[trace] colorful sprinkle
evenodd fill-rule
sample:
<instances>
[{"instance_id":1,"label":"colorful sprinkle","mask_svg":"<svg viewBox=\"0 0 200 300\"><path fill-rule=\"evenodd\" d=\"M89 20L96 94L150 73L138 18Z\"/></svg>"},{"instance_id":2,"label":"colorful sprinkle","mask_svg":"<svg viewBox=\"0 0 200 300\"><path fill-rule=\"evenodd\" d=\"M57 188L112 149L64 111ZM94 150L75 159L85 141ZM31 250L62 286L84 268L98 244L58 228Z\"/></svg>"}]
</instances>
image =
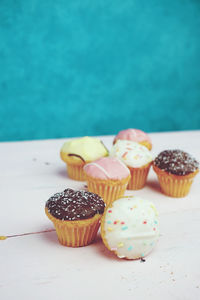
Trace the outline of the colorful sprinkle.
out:
<instances>
[{"instance_id":1,"label":"colorful sprinkle","mask_svg":"<svg viewBox=\"0 0 200 300\"><path fill-rule=\"evenodd\" d=\"M125 245L121 242L119 243L118 244L118 248L120 248L124 246Z\"/></svg>"},{"instance_id":2,"label":"colorful sprinkle","mask_svg":"<svg viewBox=\"0 0 200 300\"><path fill-rule=\"evenodd\" d=\"M113 231L113 228L109 227L108 226L108 230L109 232Z\"/></svg>"},{"instance_id":3,"label":"colorful sprinkle","mask_svg":"<svg viewBox=\"0 0 200 300\"><path fill-rule=\"evenodd\" d=\"M107 224L111 224L112 222L111 221L107 221Z\"/></svg>"},{"instance_id":4,"label":"colorful sprinkle","mask_svg":"<svg viewBox=\"0 0 200 300\"><path fill-rule=\"evenodd\" d=\"M134 205L134 206L129 209L132 210L138 207L136 206L138 205Z\"/></svg>"},{"instance_id":5,"label":"colorful sprinkle","mask_svg":"<svg viewBox=\"0 0 200 300\"><path fill-rule=\"evenodd\" d=\"M112 210L108 210L108 213L112 213Z\"/></svg>"},{"instance_id":6,"label":"colorful sprinkle","mask_svg":"<svg viewBox=\"0 0 200 300\"><path fill-rule=\"evenodd\" d=\"M156 228L154 226L153 230L156 231Z\"/></svg>"},{"instance_id":7,"label":"colorful sprinkle","mask_svg":"<svg viewBox=\"0 0 200 300\"><path fill-rule=\"evenodd\" d=\"M119 222L117 221L112 222L115 224L116 224Z\"/></svg>"},{"instance_id":8,"label":"colorful sprinkle","mask_svg":"<svg viewBox=\"0 0 200 300\"><path fill-rule=\"evenodd\" d=\"M157 224L159 223L155 220L154 223Z\"/></svg>"},{"instance_id":9,"label":"colorful sprinkle","mask_svg":"<svg viewBox=\"0 0 200 300\"><path fill-rule=\"evenodd\" d=\"M158 213L154 205L152 204L149 206L153 209L156 216L158 215Z\"/></svg>"},{"instance_id":10,"label":"colorful sprinkle","mask_svg":"<svg viewBox=\"0 0 200 300\"><path fill-rule=\"evenodd\" d=\"M143 220L143 224L147 224L147 223L146 219L144 222Z\"/></svg>"},{"instance_id":11,"label":"colorful sprinkle","mask_svg":"<svg viewBox=\"0 0 200 300\"><path fill-rule=\"evenodd\" d=\"M124 222L123 220L121 223L122 225L126 223Z\"/></svg>"},{"instance_id":12,"label":"colorful sprinkle","mask_svg":"<svg viewBox=\"0 0 200 300\"><path fill-rule=\"evenodd\" d=\"M124 230L128 229L128 226L124 226L120 229Z\"/></svg>"},{"instance_id":13,"label":"colorful sprinkle","mask_svg":"<svg viewBox=\"0 0 200 300\"><path fill-rule=\"evenodd\" d=\"M130 251L133 249L133 246L129 246L127 250Z\"/></svg>"},{"instance_id":14,"label":"colorful sprinkle","mask_svg":"<svg viewBox=\"0 0 200 300\"><path fill-rule=\"evenodd\" d=\"M125 158L128 153L129 152L125 152L122 156L122 158L124 158L125 160Z\"/></svg>"}]
</instances>

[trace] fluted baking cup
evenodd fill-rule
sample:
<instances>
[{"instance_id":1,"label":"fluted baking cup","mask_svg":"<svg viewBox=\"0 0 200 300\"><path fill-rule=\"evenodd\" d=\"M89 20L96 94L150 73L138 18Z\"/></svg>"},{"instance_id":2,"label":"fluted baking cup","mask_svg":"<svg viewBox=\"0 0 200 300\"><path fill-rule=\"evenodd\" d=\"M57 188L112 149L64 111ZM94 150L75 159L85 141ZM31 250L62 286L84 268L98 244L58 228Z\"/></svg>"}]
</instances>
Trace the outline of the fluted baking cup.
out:
<instances>
[{"instance_id":1,"label":"fluted baking cup","mask_svg":"<svg viewBox=\"0 0 200 300\"><path fill-rule=\"evenodd\" d=\"M84 181L86 180L84 171L83 170L83 166L86 164L77 165L76 163L76 165L68 163L66 164L67 166L67 172L69 177L74 180L80 181Z\"/></svg>"},{"instance_id":2,"label":"fluted baking cup","mask_svg":"<svg viewBox=\"0 0 200 300\"><path fill-rule=\"evenodd\" d=\"M198 168L195 172L189 173L191 174L181 176L168 173L167 172L160 169L154 165L153 164L153 168L157 175L161 189L162 192L168 196L173 197L185 197L189 192L194 178L199 171Z\"/></svg>"},{"instance_id":3,"label":"fluted baking cup","mask_svg":"<svg viewBox=\"0 0 200 300\"><path fill-rule=\"evenodd\" d=\"M86 174L86 179L89 191L97 194L103 198L103 199L107 206L115 200L122 197L124 194L131 176L129 176L121 180L113 180L109 179L107 180L103 180L96 178L91 177Z\"/></svg>"},{"instance_id":4,"label":"fluted baking cup","mask_svg":"<svg viewBox=\"0 0 200 300\"><path fill-rule=\"evenodd\" d=\"M131 175L131 178L128 184L128 189L131 190L137 190L141 189L145 186L147 179L148 174L151 166L151 163L148 164L142 167L138 168L134 168L128 167L130 171Z\"/></svg>"},{"instance_id":5,"label":"fluted baking cup","mask_svg":"<svg viewBox=\"0 0 200 300\"><path fill-rule=\"evenodd\" d=\"M100 220L102 216L103 215L97 214L93 217L89 219L84 220L68 221L63 221L58 219L54 217L49 213L47 208L45 208L45 212L48 217L53 223L55 227L59 242L63 245L65 246L72 247L80 247L88 245L93 242L96 237L98 230L100 226Z\"/></svg>"}]
</instances>

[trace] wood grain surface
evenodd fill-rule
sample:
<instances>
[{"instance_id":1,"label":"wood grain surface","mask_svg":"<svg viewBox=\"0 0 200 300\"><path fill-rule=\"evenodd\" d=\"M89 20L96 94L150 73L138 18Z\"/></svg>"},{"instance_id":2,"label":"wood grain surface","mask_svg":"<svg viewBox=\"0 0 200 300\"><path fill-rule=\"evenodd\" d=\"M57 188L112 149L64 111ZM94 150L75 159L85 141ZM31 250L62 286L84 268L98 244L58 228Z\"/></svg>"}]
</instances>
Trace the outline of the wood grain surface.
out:
<instances>
[{"instance_id":1,"label":"wood grain surface","mask_svg":"<svg viewBox=\"0 0 200 300\"><path fill-rule=\"evenodd\" d=\"M151 169L146 187L138 191L127 191L126 194L138 195L152 201L158 209L160 217L160 237L159 242L151 254L147 256L145 263L139 260L129 261L117 258L105 248L99 234L94 244L80 248L67 248L59 244L52 224L45 215L44 206L47 199L52 195L68 187L80 189L85 189L85 182L76 182L67 177L65 165L59 157L60 149L65 139L53 140L7 143L0 143L0 236L7 236L18 235L0 241L0 296L1 300L16 299L100 299L104 298L109 300L124 299L176 299L200 299L200 175L196 176L189 195L184 198L170 198L161 193L156 176ZM193 155L200 161L200 131L187 131L183 132L159 133L150 134L153 144L153 156L157 155L161 151L167 149L182 149ZM112 144L113 136L103 136L102 139L109 150Z\"/></svg>"}]
</instances>

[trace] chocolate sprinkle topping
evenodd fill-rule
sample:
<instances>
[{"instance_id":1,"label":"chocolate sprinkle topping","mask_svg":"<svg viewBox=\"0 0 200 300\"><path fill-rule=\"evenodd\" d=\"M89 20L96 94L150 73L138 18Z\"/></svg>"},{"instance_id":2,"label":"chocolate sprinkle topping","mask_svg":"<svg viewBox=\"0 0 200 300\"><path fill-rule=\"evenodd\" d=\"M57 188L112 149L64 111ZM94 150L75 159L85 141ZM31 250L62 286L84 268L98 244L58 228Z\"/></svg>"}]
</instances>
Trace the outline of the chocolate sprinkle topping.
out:
<instances>
[{"instance_id":1,"label":"chocolate sprinkle topping","mask_svg":"<svg viewBox=\"0 0 200 300\"><path fill-rule=\"evenodd\" d=\"M161 169L169 173L176 175L186 175L196 171L199 167L199 162L195 159L189 154L183 151L179 150L166 150L162 152L155 158L154 165Z\"/></svg>"},{"instance_id":2,"label":"chocolate sprinkle topping","mask_svg":"<svg viewBox=\"0 0 200 300\"><path fill-rule=\"evenodd\" d=\"M88 219L92 217L96 214L103 214L105 205L101 197L96 194L90 192L84 191L76 191L69 188L60 193L57 193L49 199L46 203L46 207L51 215L58 219L63 220L68 220L72 221L77 220Z\"/></svg>"}]
</instances>

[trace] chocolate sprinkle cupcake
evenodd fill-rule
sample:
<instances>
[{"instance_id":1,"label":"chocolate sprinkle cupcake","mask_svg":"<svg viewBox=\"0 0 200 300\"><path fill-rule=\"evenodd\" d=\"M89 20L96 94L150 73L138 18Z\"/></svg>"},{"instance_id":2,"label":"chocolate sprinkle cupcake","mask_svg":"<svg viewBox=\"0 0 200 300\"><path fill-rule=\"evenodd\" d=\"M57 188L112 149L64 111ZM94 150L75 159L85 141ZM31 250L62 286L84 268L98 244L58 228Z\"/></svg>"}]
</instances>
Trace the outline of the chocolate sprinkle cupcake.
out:
<instances>
[{"instance_id":1,"label":"chocolate sprinkle cupcake","mask_svg":"<svg viewBox=\"0 0 200 300\"><path fill-rule=\"evenodd\" d=\"M160 169L169 173L176 175L182 176L187 175L194 172L199 168L199 164L197 160L195 159L189 154L183 151L179 150L165 150L158 155L154 161L154 165L158 167Z\"/></svg>"},{"instance_id":2,"label":"chocolate sprinkle cupcake","mask_svg":"<svg viewBox=\"0 0 200 300\"><path fill-rule=\"evenodd\" d=\"M49 199L46 203L46 207L49 213L56 218L64 221L65 220L73 221L78 220L82 220L92 218L96 214L103 214L104 210L105 204L101 197L96 194L90 192L84 191L76 191L69 188L60 193L57 193Z\"/></svg>"}]
</instances>

